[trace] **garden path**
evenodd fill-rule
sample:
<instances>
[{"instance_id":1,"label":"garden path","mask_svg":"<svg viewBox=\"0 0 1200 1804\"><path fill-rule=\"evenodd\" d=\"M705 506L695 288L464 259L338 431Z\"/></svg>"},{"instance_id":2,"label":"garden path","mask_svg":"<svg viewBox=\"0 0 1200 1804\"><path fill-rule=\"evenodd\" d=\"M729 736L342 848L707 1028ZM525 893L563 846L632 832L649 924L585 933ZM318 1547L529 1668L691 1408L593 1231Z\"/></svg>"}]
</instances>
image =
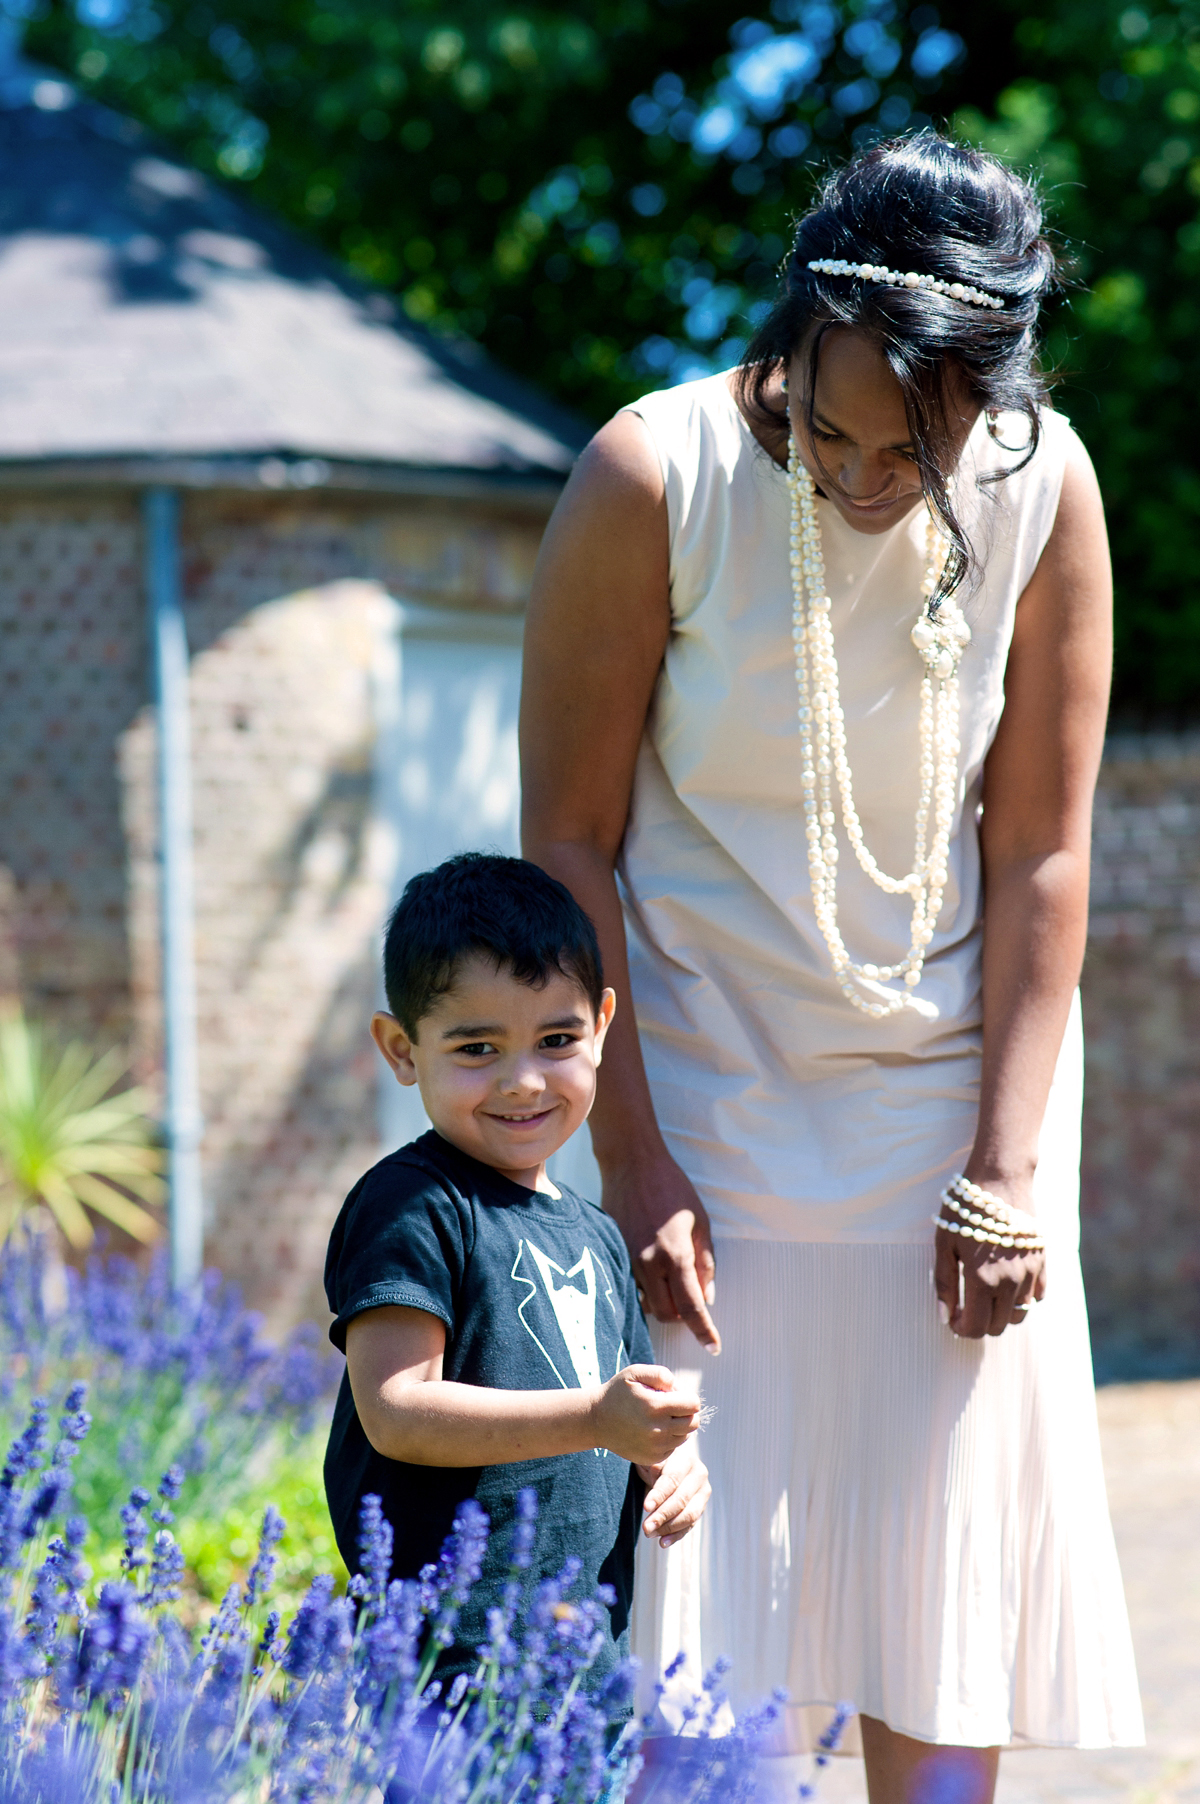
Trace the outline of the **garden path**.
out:
<instances>
[{"instance_id":1,"label":"garden path","mask_svg":"<svg viewBox=\"0 0 1200 1804\"><path fill-rule=\"evenodd\" d=\"M1147 1727L1145 1750L1102 1752L1028 1750L1002 1758L997 1804L1200 1804L1200 1380L1110 1386L1099 1391L1099 1414L1111 1506L1132 1621ZM838 1760L820 1786L822 1804L866 1804L863 1770L859 1760Z\"/></svg>"}]
</instances>

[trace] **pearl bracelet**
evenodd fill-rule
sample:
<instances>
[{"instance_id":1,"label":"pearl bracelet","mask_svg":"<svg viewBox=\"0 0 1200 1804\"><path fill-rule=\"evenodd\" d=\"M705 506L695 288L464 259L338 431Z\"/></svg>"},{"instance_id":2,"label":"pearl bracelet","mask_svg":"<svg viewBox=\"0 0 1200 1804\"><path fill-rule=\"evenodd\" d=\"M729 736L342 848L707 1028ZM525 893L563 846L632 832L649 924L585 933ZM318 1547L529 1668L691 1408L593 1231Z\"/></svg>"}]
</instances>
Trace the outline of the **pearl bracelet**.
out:
<instances>
[{"instance_id":1,"label":"pearl bracelet","mask_svg":"<svg viewBox=\"0 0 1200 1804\"><path fill-rule=\"evenodd\" d=\"M968 1180L960 1174L943 1191L941 1199L942 1212L932 1218L936 1226L965 1239L1021 1252L1041 1252L1046 1248L1034 1217L1010 1205L1003 1199Z\"/></svg>"}]
</instances>

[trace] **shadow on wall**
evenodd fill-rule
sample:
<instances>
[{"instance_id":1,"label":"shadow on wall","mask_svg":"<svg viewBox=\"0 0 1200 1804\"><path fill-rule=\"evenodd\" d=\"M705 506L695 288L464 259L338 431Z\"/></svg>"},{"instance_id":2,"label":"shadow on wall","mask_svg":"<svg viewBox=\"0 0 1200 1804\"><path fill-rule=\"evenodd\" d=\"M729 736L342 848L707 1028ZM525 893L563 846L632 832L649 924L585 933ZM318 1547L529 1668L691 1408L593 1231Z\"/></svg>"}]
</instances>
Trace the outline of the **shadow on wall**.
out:
<instances>
[{"instance_id":1,"label":"shadow on wall","mask_svg":"<svg viewBox=\"0 0 1200 1804\"><path fill-rule=\"evenodd\" d=\"M231 1131L209 1157L206 1175L212 1211L207 1243L209 1260L235 1279L266 1316L271 1333L280 1333L300 1319L328 1320L322 1281L327 1236L346 1192L380 1155L376 1121L377 1055L367 1029L377 993L376 949L373 943L342 976L297 1060L289 1087L267 1119L246 1121L244 1140Z\"/></svg>"}]
</instances>

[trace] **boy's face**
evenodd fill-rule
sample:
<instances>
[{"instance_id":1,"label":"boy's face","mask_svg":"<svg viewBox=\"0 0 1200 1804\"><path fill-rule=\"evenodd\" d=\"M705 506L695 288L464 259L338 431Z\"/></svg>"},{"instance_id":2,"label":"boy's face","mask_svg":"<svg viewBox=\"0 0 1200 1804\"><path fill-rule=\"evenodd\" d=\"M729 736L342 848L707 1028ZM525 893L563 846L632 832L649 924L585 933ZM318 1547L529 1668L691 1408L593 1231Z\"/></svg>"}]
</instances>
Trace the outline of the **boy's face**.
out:
<instances>
[{"instance_id":1,"label":"boy's face","mask_svg":"<svg viewBox=\"0 0 1200 1804\"><path fill-rule=\"evenodd\" d=\"M534 988L480 957L464 959L449 990L419 1024L419 1039L413 1042L393 1015L377 1012L371 1023L372 1036L401 1084L417 1084L430 1122L449 1143L529 1188L545 1187L544 1163L586 1119L595 1095L597 1066L616 997L606 989L597 1019L579 984L555 971L541 988Z\"/></svg>"}]
</instances>

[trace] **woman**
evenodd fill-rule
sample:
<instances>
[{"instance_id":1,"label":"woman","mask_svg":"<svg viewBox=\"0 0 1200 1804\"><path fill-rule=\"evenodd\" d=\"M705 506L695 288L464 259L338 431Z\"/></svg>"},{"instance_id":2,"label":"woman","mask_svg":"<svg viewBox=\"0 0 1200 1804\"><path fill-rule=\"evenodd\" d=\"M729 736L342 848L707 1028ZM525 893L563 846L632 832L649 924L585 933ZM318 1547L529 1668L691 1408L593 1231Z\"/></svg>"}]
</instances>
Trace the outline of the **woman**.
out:
<instances>
[{"instance_id":1,"label":"woman","mask_svg":"<svg viewBox=\"0 0 1200 1804\"><path fill-rule=\"evenodd\" d=\"M1077 1247L1081 1037L1076 990L1085 939L1090 815L1110 681L1110 579L1100 496L1086 453L1046 400L1033 355L1038 306L1055 273L1034 194L998 161L927 134L866 150L830 180L798 230L780 298L737 371L650 396L606 425L580 460L547 535L529 619L522 718L526 854L566 882L597 923L618 1005L591 1130L608 1208L625 1232L665 1364L687 1368L694 1339L722 1359L704 1372L714 1504L701 1539L644 1571L635 1634L649 1663L687 1649L692 1672L727 1654L739 1700L787 1686L780 1758L807 1748L836 1698L854 1699L873 1804L897 1804L936 1782L941 1799L990 1800L1001 1746L1130 1746L1143 1735L1129 1637L1103 1487Z\"/></svg>"}]
</instances>

